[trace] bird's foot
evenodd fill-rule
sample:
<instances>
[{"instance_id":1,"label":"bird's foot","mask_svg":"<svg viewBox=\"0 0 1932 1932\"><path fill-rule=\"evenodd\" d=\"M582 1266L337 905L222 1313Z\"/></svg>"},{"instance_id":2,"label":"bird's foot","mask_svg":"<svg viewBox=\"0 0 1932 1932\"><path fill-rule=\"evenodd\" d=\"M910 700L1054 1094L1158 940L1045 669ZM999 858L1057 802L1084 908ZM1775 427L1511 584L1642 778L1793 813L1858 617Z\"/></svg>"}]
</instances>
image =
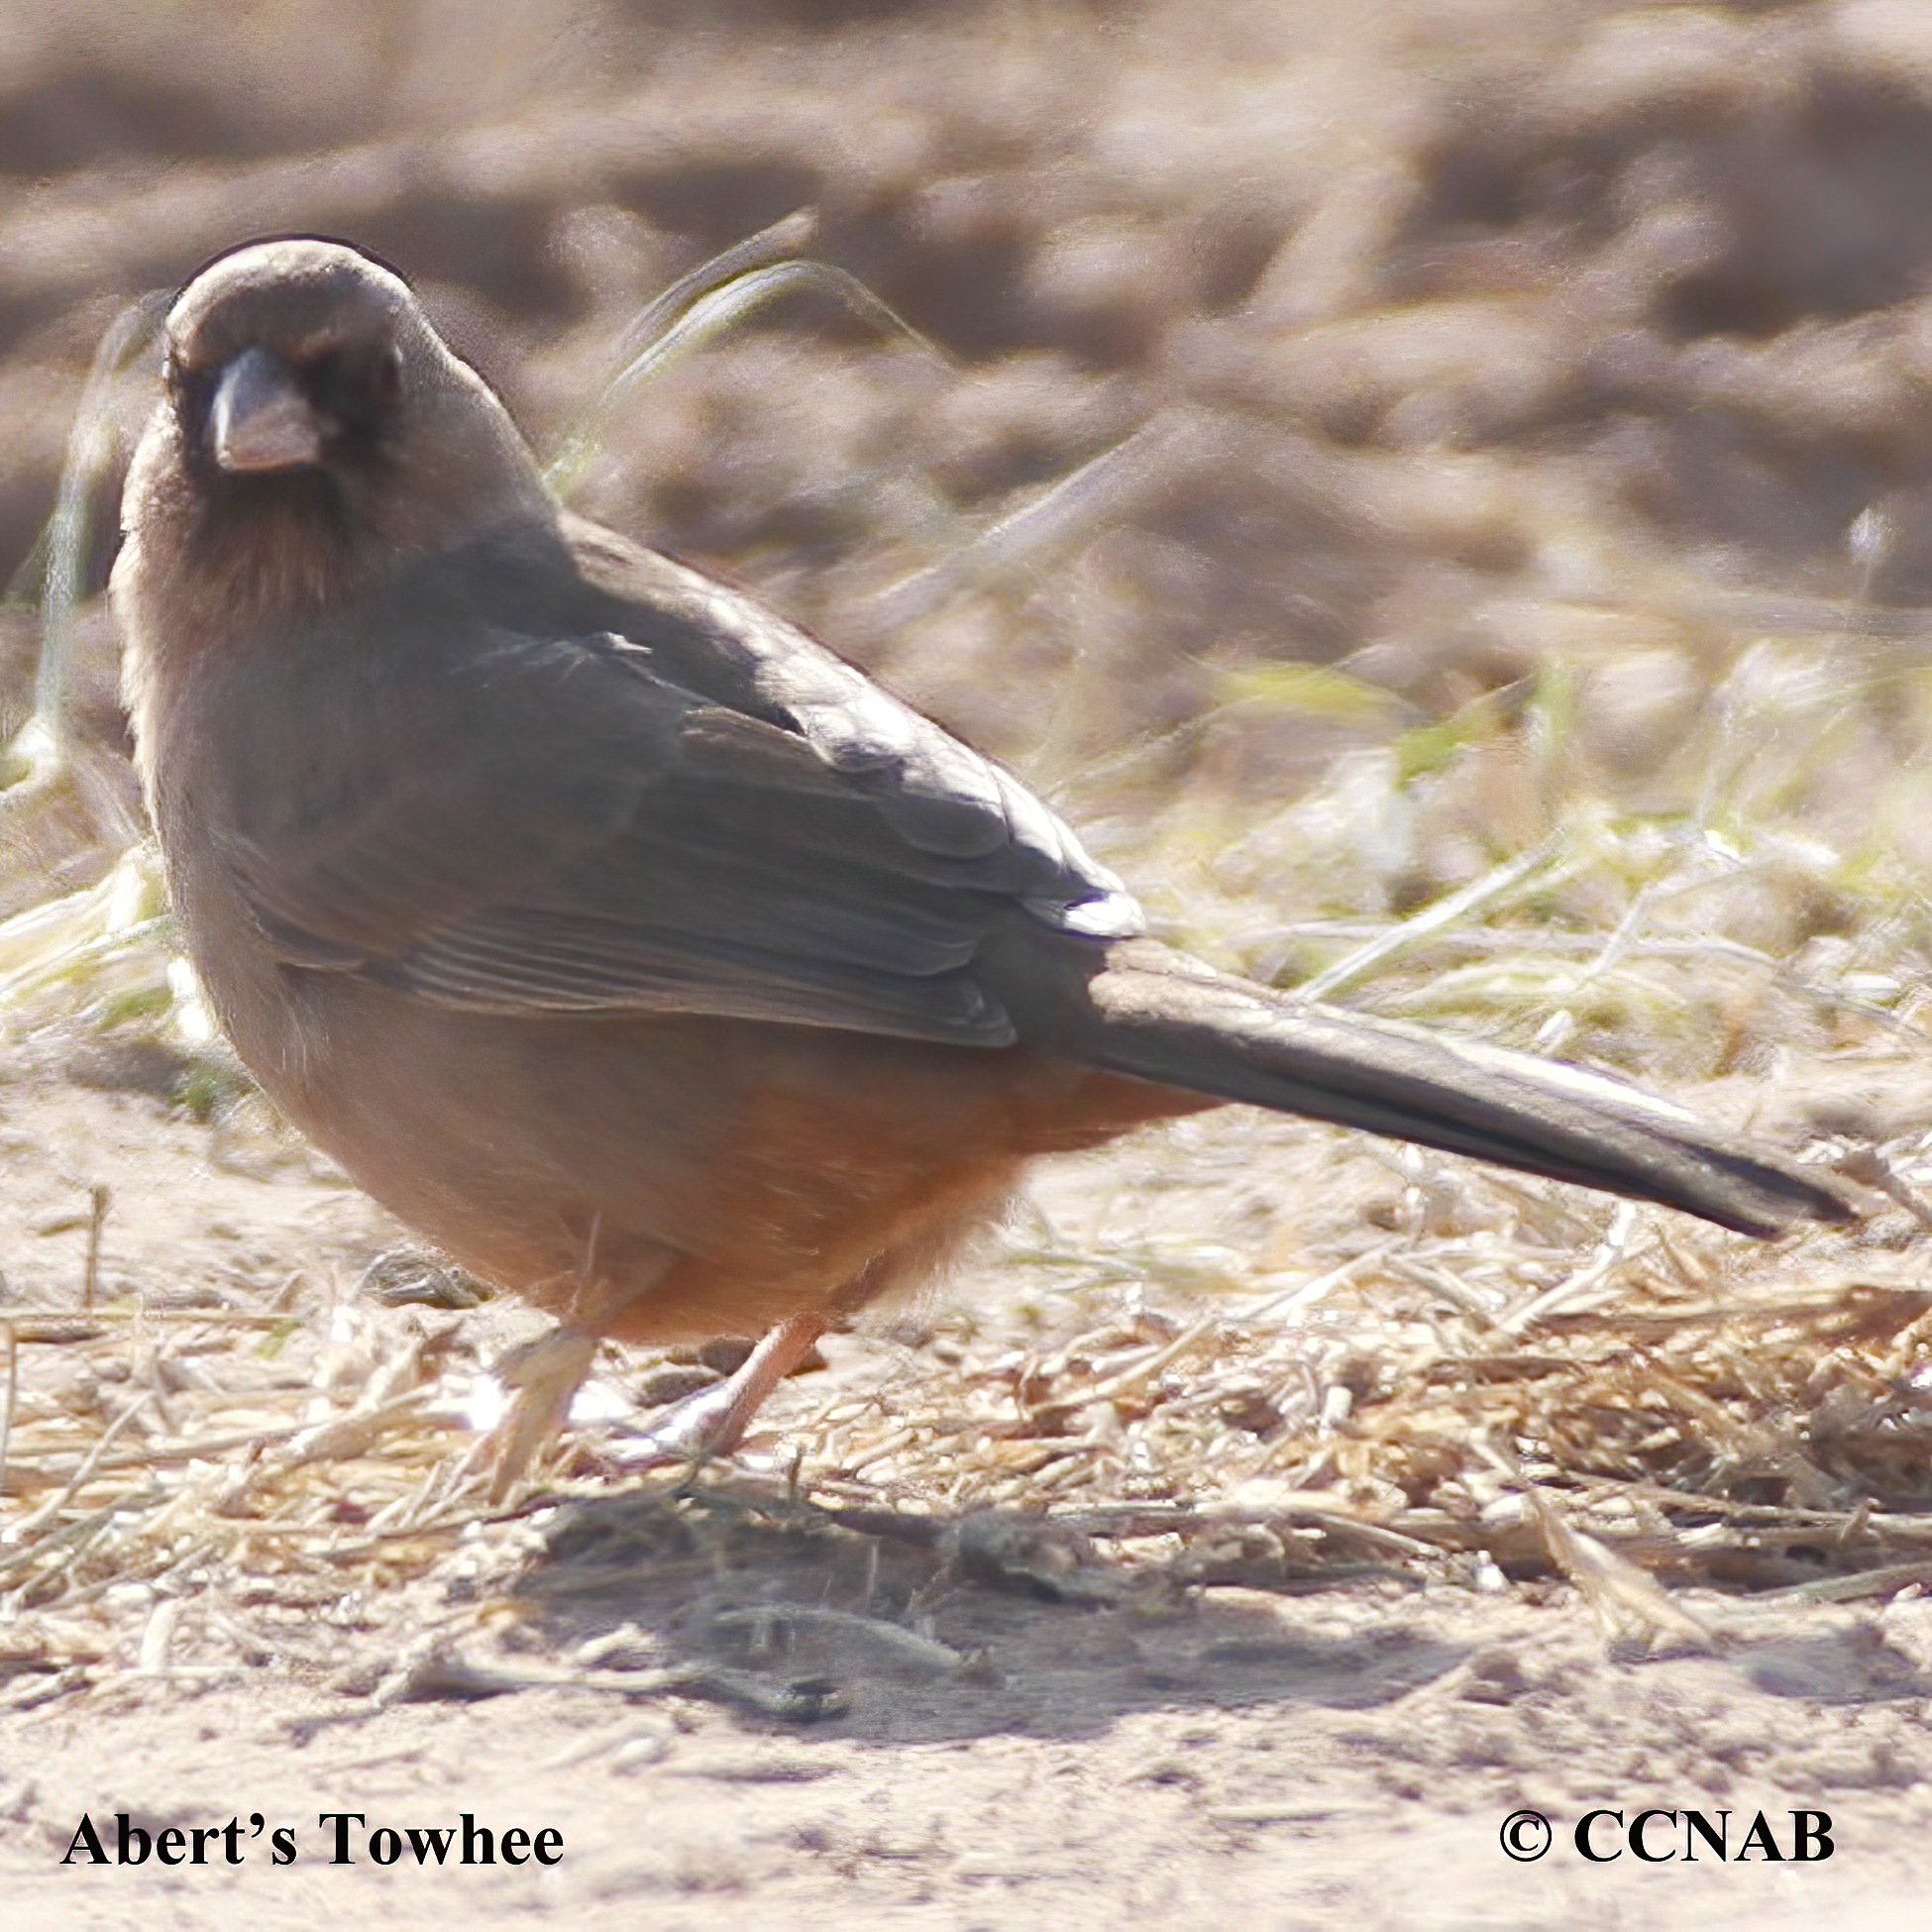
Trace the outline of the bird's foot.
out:
<instances>
[{"instance_id":1,"label":"bird's foot","mask_svg":"<svg viewBox=\"0 0 1932 1932\"><path fill-rule=\"evenodd\" d=\"M831 1316L817 1313L794 1318L767 1333L740 1367L725 1380L669 1404L647 1431L615 1448L614 1456L627 1469L649 1468L676 1462L696 1462L729 1455L737 1449L759 1408L776 1385L801 1362L830 1325Z\"/></svg>"},{"instance_id":2,"label":"bird's foot","mask_svg":"<svg viewBox=\"0 0 1932 1932\"><path fill-rule=\"evenodd\" d=\"M517 1393L503 1425L489 1491L491 1503L500 1502L523 1472L540 1447L565 1421L573 1399L589 1371L599 1343L597 1337L580 1329L564 1325L513 1352L496 1367L498 1378Z\"/></svg>"}]
</instances>

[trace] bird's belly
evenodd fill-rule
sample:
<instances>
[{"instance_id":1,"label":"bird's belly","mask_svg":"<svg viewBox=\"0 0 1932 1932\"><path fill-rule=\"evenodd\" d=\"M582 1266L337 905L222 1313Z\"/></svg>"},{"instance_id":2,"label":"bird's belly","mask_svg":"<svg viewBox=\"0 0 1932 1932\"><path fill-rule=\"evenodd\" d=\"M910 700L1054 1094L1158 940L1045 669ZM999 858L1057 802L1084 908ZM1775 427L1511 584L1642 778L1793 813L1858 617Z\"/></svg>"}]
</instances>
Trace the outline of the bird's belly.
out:
<instances>
[{"instance_id":1,"label":"bird's belly","mask_svg":"<svg viewBox=\"0 0 1932 1932\"><path fill-rule=\"evenodd\" d=\"M1077 1129L1082 1093L1108 1078L1021 1052L935 1046L819 1029L699 1017L598 1019L504 1017L441 1009L334 974L246 974L238 986L209 975L231 1037L273 1101L372 1196L464 1266L563 1316L581 1315L591 1284L601 1284L599 1328L623 1339L665 1341L756 1332L790 1315L887 1291L931 1268L1006 1202L1029 1153L1099 1140L1130 1123L1109 1117ZM1154 1088L1131 1087L1127 1111L1140 1119L1175 1110Z\"/></svg>"}]
</instances>

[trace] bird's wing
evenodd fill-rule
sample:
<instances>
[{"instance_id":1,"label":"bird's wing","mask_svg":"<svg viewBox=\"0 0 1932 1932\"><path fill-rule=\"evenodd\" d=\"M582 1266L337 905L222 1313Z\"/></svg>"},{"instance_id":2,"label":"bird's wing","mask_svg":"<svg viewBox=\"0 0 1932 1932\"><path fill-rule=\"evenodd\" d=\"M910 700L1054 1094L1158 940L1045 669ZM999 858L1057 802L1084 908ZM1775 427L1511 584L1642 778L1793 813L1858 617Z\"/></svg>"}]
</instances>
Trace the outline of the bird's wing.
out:
<instances>
[{"instance_id":1,"label":"bird's wing","mask_svg":"<svg viewBox=\"0 0 1932 1932\"><path fill-rule=\"evenodd\" d=\"M1016 1037L1012 1019L974 974L975 956L993 924L1011 916L1100 939L1139 930L1134 903L1024 787L737 592L598 533L580 532L568 577L491 553L451 561L282 657L281 676L315 666L316 700L359 706L354 771L305 770L303 745L254 743L238 777L229 863L264 932L289 965L353 973L441 1006L525 1014L703 1013L997 1046ZM380 651L406 628L411 649Z\"/></svg>"}]
</instances>

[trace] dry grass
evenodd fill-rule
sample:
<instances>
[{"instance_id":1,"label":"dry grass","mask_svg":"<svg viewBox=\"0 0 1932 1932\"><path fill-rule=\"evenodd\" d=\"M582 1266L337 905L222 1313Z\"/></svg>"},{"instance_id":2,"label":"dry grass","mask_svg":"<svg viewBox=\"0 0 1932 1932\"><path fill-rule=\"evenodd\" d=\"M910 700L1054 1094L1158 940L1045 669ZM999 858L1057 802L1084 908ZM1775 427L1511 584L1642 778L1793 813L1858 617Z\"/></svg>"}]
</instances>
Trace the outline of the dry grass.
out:
<instances>
[{"instance_id":1,"label":"dry grass","mask_svg":"<svg viewBox=\"0 0 1932 1932\"><path fill-rule=\"evenodd\" d=\"M1849 724L1827 644L1742 647L1677 754L1698 795L1689 812L1619 805L1556 740L1549 691L1587 674L1553 663L1542 693L1422 760L1396 735L1232 846L1216 844L1191 800L1160 823L1157 898L1173 927L1259 971L1315 967L1323 990L1696 1087L1774 1132L1853 1130L1905 1203L1851 1235L1817 1232L1764 1247L1662 1214L1234 1113L1145 1138L1108 1172L1133 1202L1080 1232L1013 1231L917 1352L871 1390L788 1388L746 1505L791 1525L929 1547L942 1572L1092 1601L1225 1583L1299 1589L1370 1575L1450 1580L1483 1591L1556 1571L1584 1592L1612 1631L1682 1643L1695 1630L1660 1585L1876 1595L1932 1580L1932 1429L1925 1394L1932 1298L1901 1248L1918 1236L1908 1186L1932 1144L1912 1092L1924 911L1878 829L1848 854L1821 827L1889 794L1899 775L1820 750ZM0 1475L0 1592L14 1698L221 1675L269 1663L380 1697L447 1689L546 1607L520 1580L556 1502L620 1489L640 1371L612 1353L591 1408L507 1512L484 1500L489 1399L453 1317L400 1315L295 1275L281 1300L257 1312L51 1307L12 1319ZM136 847L95 887L0 926L0 1006L18 1035L87 1027L198 1049L206 1028L171 991L150 860ZM1212 1232L1228 1187L1320 1201L1257 1241ZM1460 866L1474 877L1397 917L1409 879ZM670 1514L708 1507L657 1475Z\"/></svg>"}]
</instances>

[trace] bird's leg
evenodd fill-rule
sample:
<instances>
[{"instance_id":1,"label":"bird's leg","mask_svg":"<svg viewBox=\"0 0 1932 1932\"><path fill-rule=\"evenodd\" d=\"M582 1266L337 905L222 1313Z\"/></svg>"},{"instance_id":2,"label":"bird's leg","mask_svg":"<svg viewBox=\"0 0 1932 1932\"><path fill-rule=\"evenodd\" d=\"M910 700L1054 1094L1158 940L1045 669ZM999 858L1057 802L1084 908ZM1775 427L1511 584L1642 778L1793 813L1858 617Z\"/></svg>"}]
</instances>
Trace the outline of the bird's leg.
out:
<instances>
[{"instance_id":1,"label":"bird's leg","mask_svg":"<svg viewBox=\"0 0 1932 1932\"><path fill-rule=\"evenodd\" d=\"M598 1336L582 1327L567 1323L518 1349L496 1364L496 1375L517 1393L502 1429L489 1491L491 1503L500 1502L543 1443L562 1425L600 1345Z\"/></svg>"},{"instance_id":2,"label":"bird's leg","mask_svg":"<svg viewBox=\"0 0 1932 1932\"><path fill-rule=\"evenodd\" d=\"M625 1464L635 1466L728 1455L738 1447L758 1409L782 1379L793 1370L836 1319L834 1311L824 1310L793 1317L768 1332L737 1370L724 1381L671 1404L659 1421L621 1452Z\"/></svg>"},{"instance_id":3,"label":"bird's leg","mask_svg":"<svg viewBox=\"0 0 1932 1932\"><path fill-rule=\"evenodd\" d=\"M761 1404L828 1330L904 1282L909 1255L920 1274L929 1271L939 1256L956 1244L961 1230L976 1227L987 1218L985 1203L974 1203L956 1224L939 1226L939 1241L885 1250L815 1310L795 1316L770 1329L731 1377L670 1405L657 1423L621 1452L628 1466L651 1466L659 1462L726 1456L736 1450Z\"/></svg>"},{"instance_id":4,"label":"bird's leg","mask_svg":"<svg viewBox=\"0 0 1932 1932\"><path fill-rule=\"evenodd\" d=\"M569 1317L548 1334L512 1351L496 1364L496 1374L517 1394L503 1426L489 1492L491 1502L500 1502L545 1441L562 1427L612 1321L650 1286L668 1257L660 1257L657 1269L646 1272L632 1265L621 1284L602 1274L597 1266L601 1216L592 1212L583 1234L584 1250L567 1303Z\"/></svg>"}]
</instances>

